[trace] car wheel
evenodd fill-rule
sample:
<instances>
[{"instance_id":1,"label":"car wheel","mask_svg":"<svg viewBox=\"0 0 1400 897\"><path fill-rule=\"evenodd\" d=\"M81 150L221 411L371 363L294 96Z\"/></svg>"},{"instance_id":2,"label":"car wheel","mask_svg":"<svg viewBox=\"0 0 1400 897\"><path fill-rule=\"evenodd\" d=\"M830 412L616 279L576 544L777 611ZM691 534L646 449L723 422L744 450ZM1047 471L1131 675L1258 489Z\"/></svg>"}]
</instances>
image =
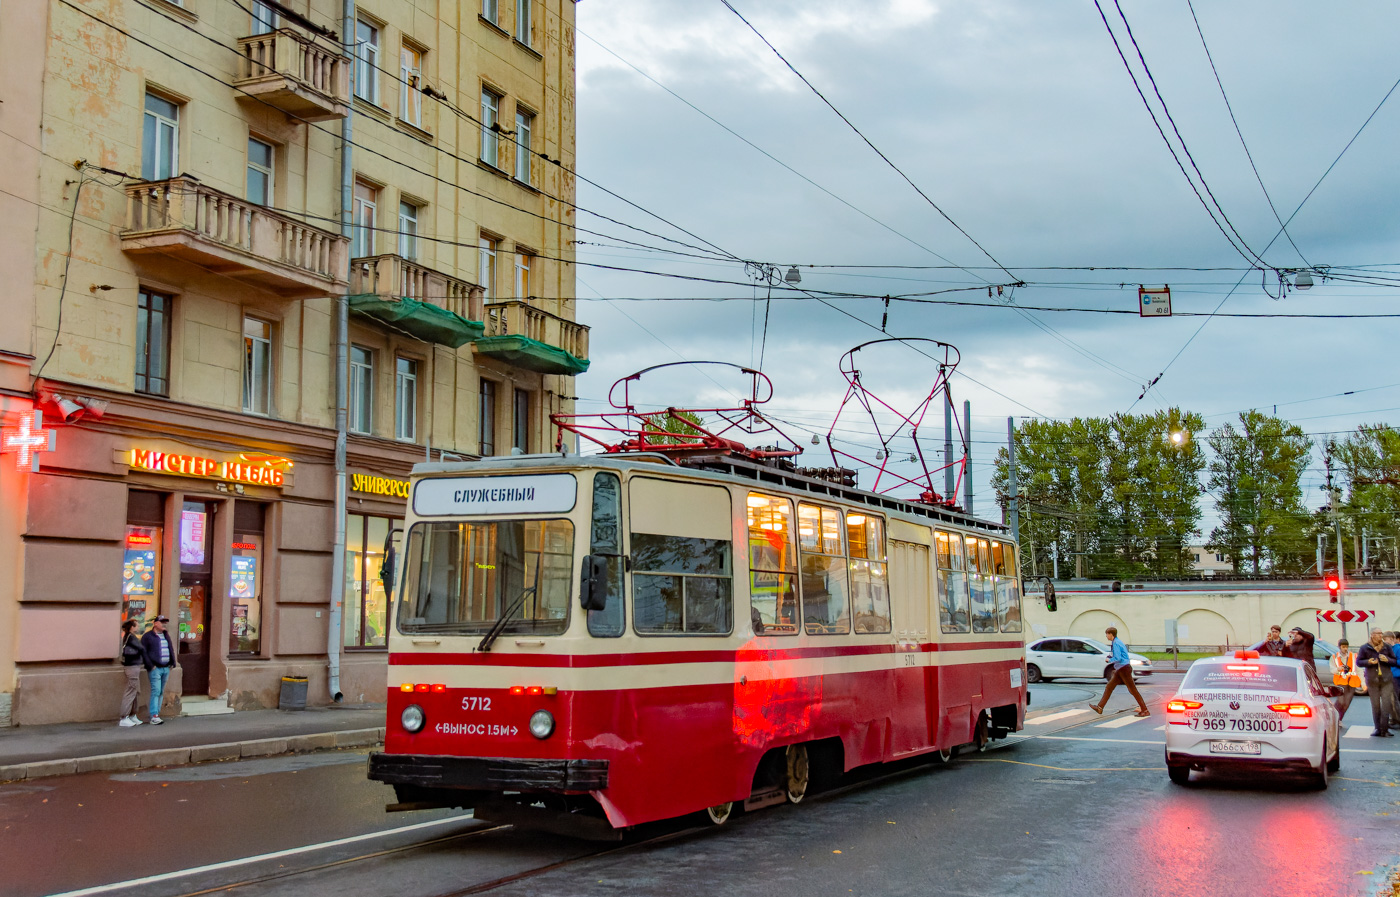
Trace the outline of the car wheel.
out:
<instances>
[{"instance_id":1,"label":"car wheel","mask_svg":"<svg viewBox=\"0 0 1400 897\"><path fill-rule=\"evenodd\" d=\"M1185 785L1189 784L1191 773L1191 769L1189 765L1183 764L1169 764L1167 768L1170 780L1175 784L1180 785Z\"/></svg>"},{"instance_id":2,"label":"car wheel","mask_svg":"<svg viewBox=\"0 0 1400 897\"><path fill-rule=\"evenodd\" d=\"M1027 679L1029 683L1038 683L1042 681L1042 675L1039 667L1034 664L1028 664L1026 668Z\"/></svg>"},{"instance_id":3,"label":"car wheel","mask_svg":"<svg viewBox=\"0 0 1400 897\"><path fill-rule=\"evenodd\" d=\"M1336 751L1332 759L1328 761L1327 766L1328 772L1335 773L1339 771L1341 762L1340 753L1340 744L1338 744Z\"/></svg>"},{"instance_id":4,"label":"car wheel","mask_svg":"<svg viewBox=\"0 0 1400 897\"><path fill-rule=\"evenodd\" d=\"M1324 739L1323 753L1320 764L1313 777L1313 783L1318 790L1327 790L1329 783L1329 775L1331 770L1331 766L1326 757L1326 748Z\"/></svg>"}]
</instances>

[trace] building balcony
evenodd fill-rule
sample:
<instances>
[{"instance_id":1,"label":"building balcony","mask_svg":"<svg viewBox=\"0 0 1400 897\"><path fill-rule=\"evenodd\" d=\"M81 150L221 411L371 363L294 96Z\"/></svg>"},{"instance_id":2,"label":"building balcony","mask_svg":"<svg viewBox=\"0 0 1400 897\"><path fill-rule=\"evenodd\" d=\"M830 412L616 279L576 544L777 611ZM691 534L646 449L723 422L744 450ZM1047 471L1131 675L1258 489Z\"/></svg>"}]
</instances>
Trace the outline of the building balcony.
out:
<instances>
[{"instance_id":1,"label":"building balcony","mask_svg":"<svg viewBox=\"0 0 1400 897\"><path fill-rule=\"evenodd\" d=\"M534 307L521 300L488 303L485 307L484 336L475 343L477 354L498 359L517 367L548 374L576 375L584 372L589 368L588 351L589 328Z\"/></svg>"},{"instance_id":2,"label":"building balcony","mask_svg":"<svg viewBox=\"0 0 1400 897\"><path fill-rule=\"evenodd\" d=\"M425 341L458 347L483 335L483 289L475 284L455 278L396 255L380 255L355 259L351 261L350 305L357 314L377 320Z\"/></svg>"},{"instance_id":3,"label":"building balcony","mask_svg":"<svg viewBox=\"0 0 1400 897\"><path fill-rule=\"evenodd\" d=\"M350 65L339 50L325 47L287 28L268 33L239 39L238 48L242 56L233 85L248 95L271 105L299 119L314 122L346 118L350 108Z\"/></svg>"},{"instance_id":4,"label":"building balcony","mask_svg":"<svg viewBox=\"0 0 1400 897\"><path fill-rule=\"evenodd\" d=\"M122 250L137 255L157 255L185 260L206 269L295 298L307 298L343 292L346 273L349 239L203 185L194 178L186 176L157 182L144 182L127 187L128 205L127 226L121 233Z\"/></svg>"}]
</instances>

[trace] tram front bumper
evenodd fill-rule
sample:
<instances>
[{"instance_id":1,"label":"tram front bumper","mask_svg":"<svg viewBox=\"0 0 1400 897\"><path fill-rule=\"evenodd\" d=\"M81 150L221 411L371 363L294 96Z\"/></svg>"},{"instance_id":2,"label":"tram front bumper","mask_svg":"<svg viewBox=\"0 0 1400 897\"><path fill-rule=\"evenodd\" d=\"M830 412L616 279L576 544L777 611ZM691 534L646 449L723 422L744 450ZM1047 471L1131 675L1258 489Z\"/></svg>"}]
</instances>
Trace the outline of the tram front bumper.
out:
<instances>
[{"instance_id":1,"label":"tram front bumper","mask_svg":"<svg viewBox=\"0 0 1400 897\"><path fill-rule=\"evenodd\" d=\"M368 772L369 779L393 784L486 791L521 791L558 793L599 791L607 788L609 762L605 760L544 760L389 754L380 752L370 754Z\"/></svg>"}]
</instances>

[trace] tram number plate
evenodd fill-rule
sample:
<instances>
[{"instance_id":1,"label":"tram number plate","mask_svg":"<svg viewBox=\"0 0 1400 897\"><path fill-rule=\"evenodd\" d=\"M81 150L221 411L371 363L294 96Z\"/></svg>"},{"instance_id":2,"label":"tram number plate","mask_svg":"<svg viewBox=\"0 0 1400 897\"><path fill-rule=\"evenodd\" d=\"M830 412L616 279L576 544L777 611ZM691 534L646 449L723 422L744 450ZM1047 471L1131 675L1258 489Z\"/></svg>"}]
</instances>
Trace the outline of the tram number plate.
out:
<instances>
[{"instance_id":1,"label":"tram number plate","mask_svg":"<svg viewBox=\"0 0 1400 897\"><path fill-rule=\"evenodd\" d=\"M1211 741L1210 746L1210 752L1221 754L1236 754L1257 755L1261 754L1261 743L1256 741Z\"/></svg>"},{"instance_id":2,"label":"tram number plate","mask_svg":"<svg viewBox=\"0 0 1400 897\"><path fill-rule=\"evenodd\" d=\"M462 698L461 706L463 711L475 711L488 712L491 708L491 697L467 696Z\"/></svg>"}]
</instances>

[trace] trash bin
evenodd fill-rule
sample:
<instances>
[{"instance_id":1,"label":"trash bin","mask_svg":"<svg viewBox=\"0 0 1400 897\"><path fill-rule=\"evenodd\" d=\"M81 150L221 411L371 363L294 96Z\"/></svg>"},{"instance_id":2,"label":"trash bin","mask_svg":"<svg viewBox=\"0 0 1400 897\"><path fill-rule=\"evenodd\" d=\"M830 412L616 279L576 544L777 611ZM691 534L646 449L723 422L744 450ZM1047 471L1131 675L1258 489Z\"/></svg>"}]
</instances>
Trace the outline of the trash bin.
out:
<instances>
[{"instance_id":1,"label":"trash bin","mask_svg":"<svg viewBox=\"0 0 1400 897\"><path fill-rule=\"evenodd\" d=\"M283 676L281 682L281 688L278 709L283 710L304 710L306 706L308 685L308 679L304 676Z\"/></svg>"}]
</instances>

